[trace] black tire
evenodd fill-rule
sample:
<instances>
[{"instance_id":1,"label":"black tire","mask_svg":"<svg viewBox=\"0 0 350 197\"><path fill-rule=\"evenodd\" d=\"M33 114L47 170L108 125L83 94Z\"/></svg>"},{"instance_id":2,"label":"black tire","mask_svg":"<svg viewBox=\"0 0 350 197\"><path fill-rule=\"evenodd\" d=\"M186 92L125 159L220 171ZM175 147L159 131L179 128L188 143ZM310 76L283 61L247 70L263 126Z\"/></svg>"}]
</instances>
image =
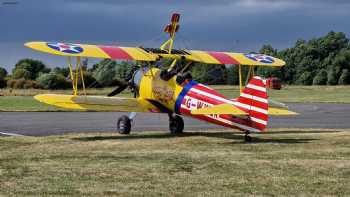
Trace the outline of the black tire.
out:
<instances>
[{"instance_id":1,"label":"black tire","mask_svg":"<svg viewBox=\"0 0 350 197\"><path fill-rule=\"evenodd\" d=\"M182 134L184 129L184 123L182 118L181 117L176 115L175 117L170 118L169 125L169 129L171 134Z\"/></svg>"},{"instance_id":2,"label":"black tire","mask_svg":"<svg viewBox=\"0 0 350 197\"><path fill-rule=\"evenodd\" d=\"M244 141L249 143L252 142L252 137L248 135L245 135L244 139L246 140Z\"/></svg>"},{"instance_id":3,"label":"black tire","mask_svg":"<svg viewBox=\"0 0 350 197\"><path fill-rule=\"evenodd\" d=\"M123 116L118 119L117 125L117 129L118 133L123 134L130 134L131 128L131 121L128 116L124 116L126 115Z\"/></svg>"}]
</instances>

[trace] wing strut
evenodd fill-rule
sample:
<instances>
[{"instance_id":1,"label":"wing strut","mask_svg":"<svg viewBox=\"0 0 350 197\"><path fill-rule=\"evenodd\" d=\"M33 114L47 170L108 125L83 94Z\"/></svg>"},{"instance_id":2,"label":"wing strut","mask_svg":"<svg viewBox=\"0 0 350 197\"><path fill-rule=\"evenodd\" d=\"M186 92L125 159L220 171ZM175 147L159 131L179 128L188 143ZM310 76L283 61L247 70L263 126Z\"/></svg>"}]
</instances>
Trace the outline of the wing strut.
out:
<instances>
[{"instance_id":1,"label":"wing strut","mask_svg":"<svg viewBox=\"0 0 350 197\"><path fill-rule=\"evenodd\" d=\"M83 92L86 97L86 92L84 80L83 74L83 70L81 62L81 57L79 56L77 56L75 68L75 70L73 70L73 66L71 57L69 55L68 58L68 64L70 72L70 77L72 82L73 94L74 96L78 95L78 86L79 74L82 84Z\"/></svg>"},{"instance_id":2,"label":"wing strut","mask_svg":"<svg viewBox=\"0 0 350 197\"><path fill-rule=\"evenodd\" d=\"M239 73L239 88L241 93L242 93L243 87L243 85L246 85L250 79L254 76L255 76L254 66L253 65L249 65L249 69L247 74L245 84L243 84L242 66L244 66L239 64L238 66L240 67L238 67L239 71L238 69Z\"/></svg>"}]
</instances>

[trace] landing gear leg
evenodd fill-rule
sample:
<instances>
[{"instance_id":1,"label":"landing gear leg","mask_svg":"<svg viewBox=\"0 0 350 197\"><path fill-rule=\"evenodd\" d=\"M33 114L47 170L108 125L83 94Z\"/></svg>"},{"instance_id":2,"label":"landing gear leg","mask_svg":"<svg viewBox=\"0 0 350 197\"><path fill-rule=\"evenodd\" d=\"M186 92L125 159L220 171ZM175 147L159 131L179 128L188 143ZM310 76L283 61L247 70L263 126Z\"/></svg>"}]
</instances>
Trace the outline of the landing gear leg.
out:
<instances>
[{"instance_id":1,"label":"landing gear leg","mask_svg":"<svg viewBox=\"0 0 350 197\"><path fill-rule=\"evenodd\" d=\"M251 133L249 131L245 131L245 135L244 138L245 142L252 142L252 138L249 134Z\"/></svg>"},{"instance_id":2,"label":"landing gear leg","mask_svg":"<svg viewBox=\"0 0 350 197\"><path fill-rule=\"evenodd\" d=\"M183 120L180 116L173 114L169 114L169 129L171 134L176 134L174 135L181 134L182 134L184 129L184 124Z\"/></svg>"},{"instance_id":3,"label":"landing gear leg","mask_svg":"<svg viewBox=\"0 0 350 197\"><path fill-rule=\"evenodd\" d=\"M123 134L130 134L131 128L131 120L128 116L124 115L125 116L121 116L118 120L117 125L117 129L118 133Z\"/></svg>"}]
</instances>

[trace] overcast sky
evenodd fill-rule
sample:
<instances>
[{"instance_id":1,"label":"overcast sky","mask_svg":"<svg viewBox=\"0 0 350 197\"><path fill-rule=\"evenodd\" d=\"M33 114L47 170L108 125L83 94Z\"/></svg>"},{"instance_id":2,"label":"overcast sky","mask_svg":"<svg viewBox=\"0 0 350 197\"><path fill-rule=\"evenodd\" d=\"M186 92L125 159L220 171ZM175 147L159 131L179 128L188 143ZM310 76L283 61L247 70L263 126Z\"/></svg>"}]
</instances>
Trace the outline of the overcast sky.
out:
<instances>
[{"instance_id":1,"label":"overcast sky","mask_svg":"<svg viewBox=\"0 0 350 197\"><path fill-rule=\"evenodd\" d=\"M27 57L41 59L51 67L64 65L64 59L47 54L40 54L24 47L22 43L30 41L56 41L98 44L115 44L125 46L139 46L158 47L165 37L162 32L164 25L168 23L171 13L176 12L181 14L181 26L176 42L177 48L186 48L208 50L243 52L256 51L264 44L269 43L279 49L291 47L298 38L307 39L324 35L331 30L345 32L349 37L350 33L350 1L344 0L212 0L168 0L127 0L123 1L113 0L0 0L0 65L11 70L18 59ZM17 5L2 4L10 1L18 1Z\"/></svg>"}]
</instances>

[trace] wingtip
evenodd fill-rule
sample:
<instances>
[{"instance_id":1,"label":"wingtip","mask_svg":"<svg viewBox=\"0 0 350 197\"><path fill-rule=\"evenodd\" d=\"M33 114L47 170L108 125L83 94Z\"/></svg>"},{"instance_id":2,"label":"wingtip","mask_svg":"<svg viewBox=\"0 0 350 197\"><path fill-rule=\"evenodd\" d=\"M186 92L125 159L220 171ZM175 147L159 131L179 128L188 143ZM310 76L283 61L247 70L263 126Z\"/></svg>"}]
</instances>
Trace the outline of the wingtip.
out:
<instances>
[{"instance_id":1,"label":"wingtip","mask_svg":"<svg viewBox=\"0 0 350 197\"><path fill-rule=\"evenodd\" d=\"M34 48L34 45L38 44L40 42L38 42L30 41L32 42L28 42L24 43L24 46L30 48Z\"/></svg>"},{"instance_id":2,"label":"wingtip","mask_svg":"<svg viewBox=\"0 0 350 197\"><path fill-rule=\"evenodd\" d=\"M37 94L39 95L35 95L34 98L36 100L40 102L43 102L45 99L47 95L48 94Z\"/></svg>"}]
</instances>

